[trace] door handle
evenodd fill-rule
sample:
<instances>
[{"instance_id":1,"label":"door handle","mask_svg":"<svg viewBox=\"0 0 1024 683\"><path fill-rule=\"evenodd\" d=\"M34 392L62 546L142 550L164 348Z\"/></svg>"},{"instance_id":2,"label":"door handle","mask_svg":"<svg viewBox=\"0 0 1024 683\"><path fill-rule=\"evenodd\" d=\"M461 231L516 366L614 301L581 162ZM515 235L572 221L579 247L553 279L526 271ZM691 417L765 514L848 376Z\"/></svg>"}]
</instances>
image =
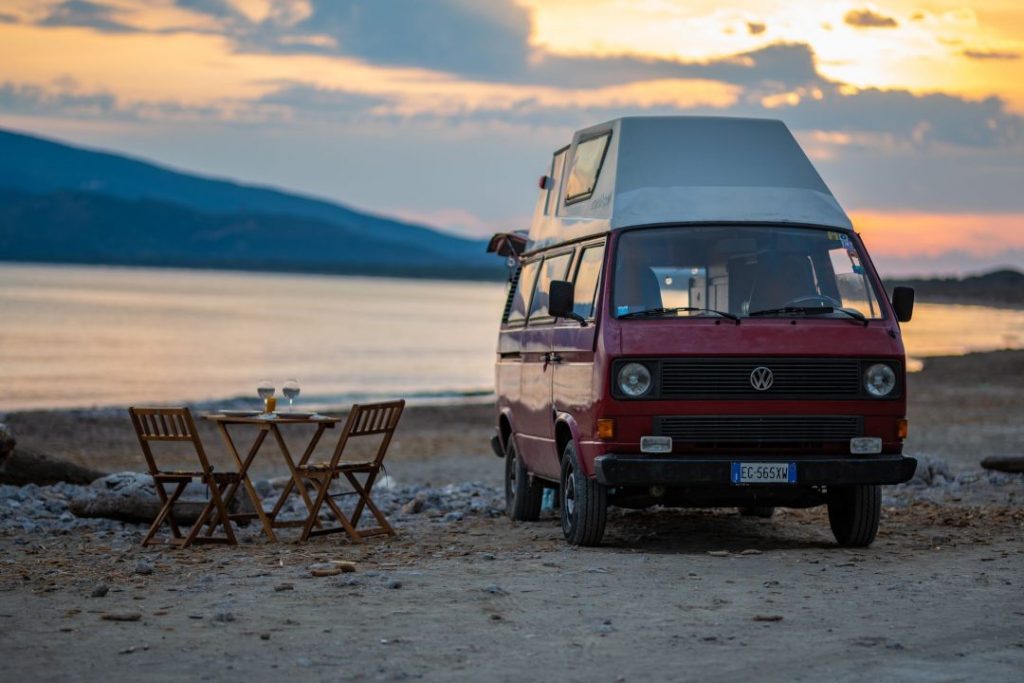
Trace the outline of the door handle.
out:
<instances>
[{"instance_id":1,"label":"door handle","mask_svg":"<svg viewBox=\"0 0 1024 683\"><path fill-rule=\"evenodd\" d=\"M561 363L563 359L562 356L554 352L549 352L546 357L547 362L552 363Z\"/></svg>"}]
</instances>

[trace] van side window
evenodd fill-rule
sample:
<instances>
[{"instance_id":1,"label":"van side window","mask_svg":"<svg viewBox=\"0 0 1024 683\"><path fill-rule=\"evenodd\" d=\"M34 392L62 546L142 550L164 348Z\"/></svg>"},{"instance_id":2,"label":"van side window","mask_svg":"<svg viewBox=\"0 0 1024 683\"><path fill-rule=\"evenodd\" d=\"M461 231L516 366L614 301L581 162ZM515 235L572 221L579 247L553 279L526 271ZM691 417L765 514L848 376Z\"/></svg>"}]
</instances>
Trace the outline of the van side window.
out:
<instances>
[{"instance_id":1,"label":"van side window","mask_svg":"<svg viewBox=\"0 0 1024 683\"><path fill-rule=\"evenodd\" d=\"M611 133L610 132L578 143L571 164L566 185L565 200L567 204L588 199L594 191L604 159Z\"/></svg>"},{"instance_id":2,"label":"van side window","mask_svg":"<svg viewBox=\"0 0 1024 683\"><path fill-rule=\"evenodd\" d=\"M534 261L522 265L517 281L506 322L511 323L521 323L525 321L527 308L529 304L529 298L533 288L540 261Z\"/></svg>"},{"instance_id":3,"label":"van side window","mask_svg":"<svg viewBox=\"0 0 1024 683\"><path fill-rule=\"evenodd\" d=\"M550 257L544 260L537 282L536 290L532 302L529 318L531 322L537 319L549 317L548 306L550 283L554 280L564 280L567 275L572 252Z\"/></svg>"},{"instance_id":4,"label":"van side window","mask_svg":"<svg viewBox=\"0 0 1024 683\"><path fill-rule=\"evenodd\" d=\"M552 208L557 209L559 194L561 190L564 164L568 149L567 148L555 153L552 162L551 177L551 183L547 191L544 213L549 214L553 213Z\"/></svg>"},{"instance_id":5,"label":"van side window","mask_svg":"<svg viewBox=\"0 0 1024 683\"><path fill-rule=\"evenodd\" d=\"M575 289L574 312L585 318L592 318L594 313L596 294L604 257L604 244L584 248L582 253L576 273L575 282Z\"/></svg>"}]
</instances>

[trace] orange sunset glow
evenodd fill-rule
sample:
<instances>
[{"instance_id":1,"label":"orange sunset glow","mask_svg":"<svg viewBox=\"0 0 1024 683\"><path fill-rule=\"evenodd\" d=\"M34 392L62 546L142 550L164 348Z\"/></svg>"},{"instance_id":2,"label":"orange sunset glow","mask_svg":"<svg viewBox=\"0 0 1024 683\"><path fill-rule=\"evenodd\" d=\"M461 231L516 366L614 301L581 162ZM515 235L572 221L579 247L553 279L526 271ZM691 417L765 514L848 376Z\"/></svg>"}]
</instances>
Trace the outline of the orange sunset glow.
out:
<instances>
[{"instance_id":1,"label":"orange sunset glow","mask_svg":"<svg viewBox=\"0 0 1024 683\"><path fill-rule=\"evenodd\" d=\"M794 131L886 270L921 272L1024 265L1024 6L1016 0L900 0L815 2L674 0L527 0L478 3L459 0L373 2L310 0L227 0L207 3L170 0L1 0L0 5L0 127L139 156L186 170L286 188L475 237L526 225L533 202L532 179L577 128L621 115L693 113L781 118Z\"/></svg>"}]
</instances>

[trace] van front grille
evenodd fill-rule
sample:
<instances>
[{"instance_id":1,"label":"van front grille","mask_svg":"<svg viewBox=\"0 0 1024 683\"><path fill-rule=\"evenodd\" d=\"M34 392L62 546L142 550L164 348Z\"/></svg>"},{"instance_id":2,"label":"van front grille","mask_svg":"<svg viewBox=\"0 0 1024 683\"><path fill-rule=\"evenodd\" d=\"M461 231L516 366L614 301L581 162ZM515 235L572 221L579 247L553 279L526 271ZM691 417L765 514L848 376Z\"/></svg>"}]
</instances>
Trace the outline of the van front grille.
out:
<instances>
[{"instance_id":1,"label":"van front grille","mask_svg":"<svg viewBox=\"0 0 1024 683\"><path fill-rule=\"evenodd\" d=\"M689 358L685 359L666 359L661 362L659 393L662 399L724 399L747 398L765 399L780 398L856 399L861 397L861 362L854 359L765 358L759 359ZM751 382L752 373L759 368L768 368L772 377L771 387L763 390L756 389Z\"/></svg>"},{"instance_id":2,"label":"van front grille","mask_svg":"<svg viewBox=\"0 0 1024 683\"><path fill-rule=\"evenodd\" d=\"M699 415L695 416L663 416L653 418L653 430L655 435L672 437L676 445L695 444L703 445L754 446L764 444L806 445L845 442L862 434L862 419L856 416L795 416L787 415L753 416L744 415L710 416Z\"/></svg>"}]
</instances>

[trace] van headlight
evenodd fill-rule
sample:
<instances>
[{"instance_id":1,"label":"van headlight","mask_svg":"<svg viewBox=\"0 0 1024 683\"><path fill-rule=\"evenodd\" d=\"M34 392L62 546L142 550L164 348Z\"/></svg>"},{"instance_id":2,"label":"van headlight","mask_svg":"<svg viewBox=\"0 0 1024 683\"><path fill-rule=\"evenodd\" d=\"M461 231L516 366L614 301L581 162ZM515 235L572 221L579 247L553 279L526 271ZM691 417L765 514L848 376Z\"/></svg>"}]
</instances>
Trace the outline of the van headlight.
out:
<instances>
[{"instance_id":1,"label":"van headlight","mask_svg":"<svg viewBox=\"0 0 1024 683\"><path fill-rule=\"evenodd\" d=\"M648 393L652 385L652 377L648 368L641 363L631 362L622 366L618 373L617 381L620 391L626 396L633 398L638 398Z\"/></svg>"},{"instance_id":2,"label":"van headlight","mask_svg":"<svg viewBox=\"0 0 1024 683\"><path fill-rule=\"evenodd\" d=\"M896 375L892 368L886 364L879 363L869 366L864 376L864 382L865 388L870 395L876 397L881 398L887 396L892 393L896 385Z\"/></svg>"}]
</instances>

